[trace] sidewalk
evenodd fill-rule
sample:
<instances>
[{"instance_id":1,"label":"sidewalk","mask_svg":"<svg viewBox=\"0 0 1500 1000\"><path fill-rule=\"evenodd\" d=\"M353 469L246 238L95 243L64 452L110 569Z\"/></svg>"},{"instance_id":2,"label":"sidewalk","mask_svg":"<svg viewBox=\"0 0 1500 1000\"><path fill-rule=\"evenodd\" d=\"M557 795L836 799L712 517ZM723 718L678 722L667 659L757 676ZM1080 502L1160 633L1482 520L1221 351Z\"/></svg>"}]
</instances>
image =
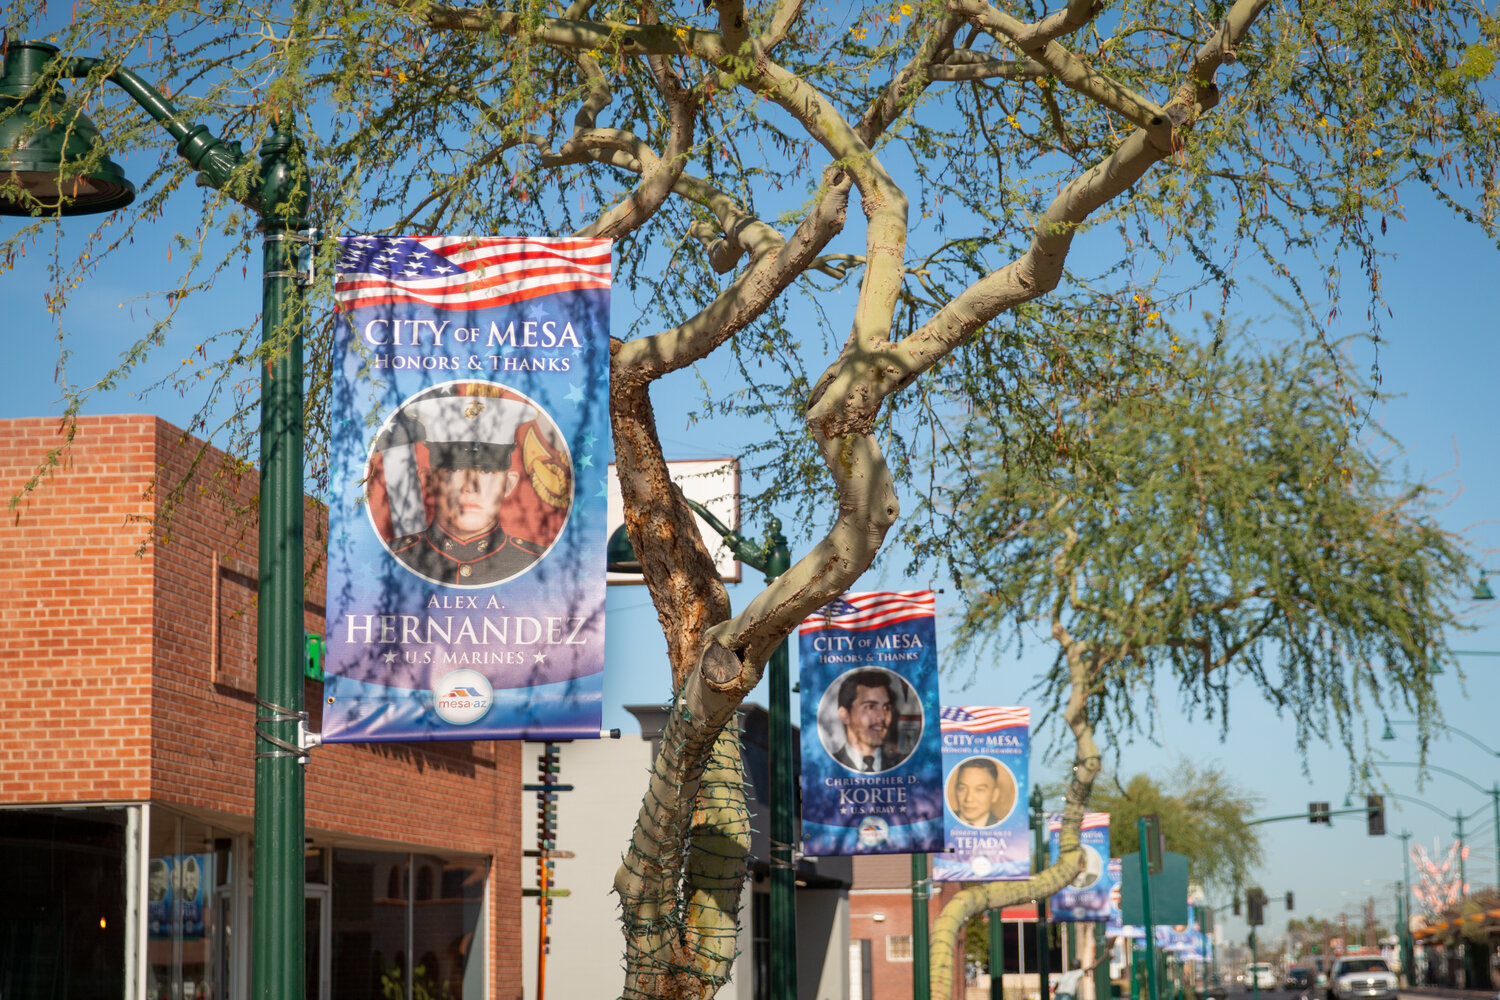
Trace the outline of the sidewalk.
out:
<instances>
[{"instance_id":1,"label":"sidewalk","mask_svg":"<svg viewBox=\"0 0 1500 1000\"><path fill-rule=\"evenodd\" d=\"M1481 990L1477 989L1461 989L1452 987L1436 986L1414 986L1412 987L1402 987L1399 992L1403 995L1422 997L1445 998L1449 1000L1496 1000L1498 992L1492 989Z\"/></svg>"}]
</instances>

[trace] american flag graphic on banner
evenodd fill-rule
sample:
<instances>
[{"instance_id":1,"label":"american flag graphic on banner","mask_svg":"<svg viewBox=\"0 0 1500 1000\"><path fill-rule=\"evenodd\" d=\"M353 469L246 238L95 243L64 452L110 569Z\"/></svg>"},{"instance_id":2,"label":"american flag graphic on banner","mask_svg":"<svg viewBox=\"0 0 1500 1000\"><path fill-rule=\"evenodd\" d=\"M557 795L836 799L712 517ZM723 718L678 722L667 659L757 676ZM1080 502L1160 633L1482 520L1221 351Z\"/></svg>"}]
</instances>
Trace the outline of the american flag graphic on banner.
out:
<instances>
[{"instance_id":1,"label":"american flag graphic on banner","mask_svg":"<svg viewBox=\"0 0 1500 1000\"><path fill-rule=\"evenodd\" d=\"M607 239L550 239L436 236L426 237L360 236L341 237L334 289L340 307L345 311L364 306L394 303L419 303L442 309L469 309L493 307L569 290L609 288L611 275L611 241Z\"/></svg>"},{"instance_id":2,"label":"american flag graphic on banner","mask_svg":"<svg viewBox=\"0 0 1500 1000\"><path fill-rule=\"evenodd\" d=\"M1109 828L1110 813L1086 812L1082 820L1080 829L1086 829ZM1048 831L1060 831L1062 822L1062 814L1049 814L1048 821Z\"/></svg>"},{"instance_id":3,"label":"american flag graphic on banner","mask_svg":"<svg viewBox=\"0 0 1500 1000\"><path fill-rule=\"evenodd\" d=\"M1011 727L1029 725L1029 708L1021 707L945 706L941 713L941 729L945 732L967 732L974 733L989 732Z\"/></svg>"},{"instance_id":4,"label":"american flag graphic on banner","mask_svg":"<svg viewBox=\"0 0 1500 1000\"><path fill-rule=\"evenodd\" d=\"M935 594L929 591L850 593L832 601L819 612L804 619L799 632L810 633L829 628L842 629L861 629L887 626L906 621L935 615Z\"/></svg>"}]
</instances>

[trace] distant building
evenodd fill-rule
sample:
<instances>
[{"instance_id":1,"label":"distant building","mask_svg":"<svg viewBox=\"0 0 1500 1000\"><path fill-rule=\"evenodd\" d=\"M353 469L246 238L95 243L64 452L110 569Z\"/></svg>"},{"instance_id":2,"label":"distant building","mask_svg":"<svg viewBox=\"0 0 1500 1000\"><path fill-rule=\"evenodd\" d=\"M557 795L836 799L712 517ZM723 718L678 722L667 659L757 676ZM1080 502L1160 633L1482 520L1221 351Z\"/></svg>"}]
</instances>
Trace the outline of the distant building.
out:
<instances>
[{"instance_id":1,"label":"distant building","mask_svg":"<svg viewBox=\"0 0 1500 1000\"><path fill-rule=\"evenodd\" d=\"M853 884L850 894L850 1000L905 1000L913 995L914 960L912 896L913 874L910 855L863 855L853 858ZM1039 987L1035 903L1008 907L1003 910L1004 971L1006 995L1037 999ZM954 968L963 975L955 985L955 996L989 997L989 975L969 966L960 952ZM943 906L965 886L959 883L933 882L928 901L929 938ZM1053 973L1060 972L1062 956L1056 937L1049 956ZM1092 988L1086 982L1083 996L1092 998ZM984 915L974 918L982 924ZM924 869L930 873L930 860Z\"/></svg>"},{"instance_id":2,"label":"distant building","mask_svg":"<svg viewBox=\"0 0 1500 1000\"><path fill-rule=\"evenodd\" d=\"M0 601L7 632L0 714L0 996L7 1000L243 1000L249 994L253 787L257 549L253 507L257 477L158 418L123 416L83 418L59 465L0 522ZM511 1000L522 995L520 920L520 743L411 743L325 746L314 750L307 772L307 1000ZM40 457L59 444L57 420L0 420L0 492L13 498L35 474ZM316 543L327 522L311 502L306 517L310 569L305 631L321 635L324 582ZM168 488L187 474L200 462L169 519L160 524ZM322 684L307 680L311 728L318 730Z\"/></svg>"}]
</instances>

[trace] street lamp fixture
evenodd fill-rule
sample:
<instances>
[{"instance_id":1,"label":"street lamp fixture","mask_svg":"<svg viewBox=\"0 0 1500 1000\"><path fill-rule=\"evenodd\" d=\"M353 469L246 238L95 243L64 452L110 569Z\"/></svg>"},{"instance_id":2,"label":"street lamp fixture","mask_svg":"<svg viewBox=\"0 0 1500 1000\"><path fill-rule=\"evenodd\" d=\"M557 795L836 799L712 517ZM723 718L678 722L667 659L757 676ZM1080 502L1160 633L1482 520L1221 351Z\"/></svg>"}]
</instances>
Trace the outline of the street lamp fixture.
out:
<instances>
[{"instance_id":1,"label":"street lamp fixture","mask_svg":"<svg viewBox=\"0 0 1500 1000\"><path fill-rule=\"evenodd\" d=\"M623 523L611 535L607 542L606 557L606 567L609 572L640 574L643 568L631 545Z\"/></svg>"},{"instance_id":2,"label":"street lamp fixture","mask_svg":"<svg viewBox=\"0 0 1500 1000\"><path fill-rule=\"evenodd\" d=\"M254 821L252 996L265 1000L301 1000L304 989L304 891L305 778L302 767L313 739L306 733L303 684L304 646L303 330L306 312L298 290L300 250L312 241L304 231L309 185L300 165L301 143L290 128L274 128L261 145L259 162L181 116L164 95L136 73L95 58L60 56L56 47L36 40L6 45L0 75L0 215L78 215L111 211L131 204L136 191L121 169L102 154L98 129L79 112L59 109L54 81L100 75L123 90L170 134L180 155L199 173L200 184L222 190L259 215L263 235L262 345L284 336L284 346L261 364L260 462Z\"/></svg>"},{"instance_id":3,"label":"street lamp fixture","mask_svg":"<svg viewBox=\"0 0 1500 1000\"><path fill-rule=\"evenodd\" d=\"M58 52L57 47L36 41L11 44L5 59L3 76L0 80L0 185L9 180L19 188L18 195L0 191L0 215L62 214L79 215L108 211L127 206L134 200L135 190L120 167L100 152L100 134L94 123L81 113L64 122L57 119L53 95L38 88L48 67ZM68 169L76 164L89 164L81 169Z\"/></svg>"},{"instance_id":4,"label":"street lamp fixture","mask_svg":"<svg viewBox=\"0 0 1500 1000\"><path fill-rule=\"evenodd\" d=\"M1472 599L1480 601L1489 601L1495 599L1495 594L1487 579L1489 575L1500 571L1487 569L1481 569L1480 574L1473 590Z\"/></svg>"}]
</instances>

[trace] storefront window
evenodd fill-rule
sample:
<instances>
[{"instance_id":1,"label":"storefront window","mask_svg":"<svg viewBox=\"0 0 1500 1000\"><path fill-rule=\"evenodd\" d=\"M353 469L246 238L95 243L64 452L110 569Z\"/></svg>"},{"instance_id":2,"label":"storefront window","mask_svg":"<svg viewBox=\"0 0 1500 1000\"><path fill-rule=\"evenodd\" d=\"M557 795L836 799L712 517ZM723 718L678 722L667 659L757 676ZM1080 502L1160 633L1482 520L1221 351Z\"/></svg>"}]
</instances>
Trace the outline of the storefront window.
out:
<instances>
[{"instance_id":1,"label":"storefront window","mask_svg":"<svg viewBox=\"0 0 1500 1000\"><path fill-rule=\"evenodd\" d=\"M7 1000L49 1000L58 996L78 1000L119 1000L126 992L126 809L0 809L0 877L5 905L0 907L0 996Z\"/></svg>"},{"instance_id":2,"label":"storefront window","mask_svg":"<svg viewBox=\"0 0 1500 1000\"><path fill-rule=\"evenodd\" d=\"M414 975L415 1000L477 1000L483 992L483 948L475 948L476 939L483 940L479 925L486 875L485 865L477 862L445 859L429 855L415 855L413 859L417 874L417 891L413 905L413 952L417 957Z\"/></svg>"},{"instance_id":3,"label":"storefront window","mask_svg":"<svg viewBox=\"0 0 1500 1000\"><path fill-rule=\"evenodd\" d=\"M208 825L156 808L151 817L147 874L147 1000L207 1000L224 994L214 986L224 967L216 955L215 938L223 926L216 909L225 896L215 891L227 875L217 869L227 862L228 851L217 851L214 831Z\"/></svg>"},{"instance_id":4,"label":"storefront window","mask_svg":"<svg viewBox=\"0 0 1500 1000\"><path fill-rule=\"evenodd\" d=\"M347 850L334 850L332 868L332 1000L400 1000L406 992L408 854Z\"/></svg>"},{"instance_id":5,"label":"storefront window","mask_svg":"<svg viewBox=\"0 0 1500 1000\"><path fill-rule=\"evenodd\" d=\"M485 862L416 855L335 849L332 853L332 1000L480 1000L484 996L485 950L482 914L487 868Z\"/></svg>"}]
</instances>

